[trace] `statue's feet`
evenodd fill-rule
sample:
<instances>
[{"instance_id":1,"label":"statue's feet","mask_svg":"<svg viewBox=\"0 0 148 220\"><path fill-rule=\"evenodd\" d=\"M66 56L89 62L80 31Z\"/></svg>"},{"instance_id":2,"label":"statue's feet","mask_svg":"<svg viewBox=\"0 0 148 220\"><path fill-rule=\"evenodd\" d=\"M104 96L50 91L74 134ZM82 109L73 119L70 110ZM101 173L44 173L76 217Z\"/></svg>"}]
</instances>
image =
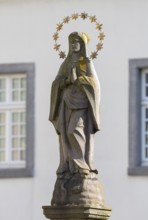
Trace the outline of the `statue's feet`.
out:
<instances>
[{"instance_id":1,"label":"statue's feet","mask_svg":"<svg viewBox=\"0 0 148 220\"><path fill-rule=\"evenodd\" d=\"M90 172L90 170L84 169L79 169L79 173L84 175L88 175Z\"/></svg>"},{"instance_id":2,"label":"statue's feet","mask_svg":"<svg viewBox=\"0 0 148 220\"><path fill-rule=\"evenodd\" d=\"M94 173L97 174L98 174L98 170L96 169L92 170L89 171Z\"/></svg>"},{"instance_id":3,"label":"statue's feet","mask_svg":"<svg viewBox=\"0 0 148 220\"><path fill-rule=\"evenodd\" d=\"M98 171L95 167L93 163L94 162L90 162L89 160L88 165L90 169L90 172L94 172L94 173L98 174Z\"/></svg>"}]
</instances>

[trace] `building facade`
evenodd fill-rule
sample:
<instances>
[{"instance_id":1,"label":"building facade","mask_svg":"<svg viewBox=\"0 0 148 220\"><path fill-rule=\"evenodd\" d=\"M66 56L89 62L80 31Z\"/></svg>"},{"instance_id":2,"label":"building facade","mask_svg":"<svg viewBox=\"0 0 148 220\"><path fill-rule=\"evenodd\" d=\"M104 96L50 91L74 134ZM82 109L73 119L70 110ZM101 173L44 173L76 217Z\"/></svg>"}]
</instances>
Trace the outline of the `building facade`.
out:
<instances>
[{"instance_id":1,"label":"building facade","mask_svg":"<svg viewBox=\"0 0 148 220\"><path fill-rule=\"evenodd\" d=\"M148 28L148 15L147 10L148 4L146 0L129 0L122 1L112 0L108 1L94 0L90 1L46 0L0 0L0 25L1 29L0 40L0 200L1 206L0 219L25 220L39 220L44 219L41 206L50 204L56 176L56 171L59 161L59 153L58 138L52 125L48 120L51 84L55 77L62 61L53 49L53 35L56 29L56 24L60 22L63 18L76 12L80 13L85 11L90 15L96 15L99 22L103 23L103 29L106 36L104 42L104 48L94 60L94 64L101 84L101 131L95 135L95 151L94 160L99 172L99 178L104 188L106 205L111 206L113 210L110 220L132 220L147 219L148 169L148 52L147 48ZM67 52L68 44L67 38L70 33L77 30L88 33L90 39L89 52L94 51L97 43L97 31L91 22L81 20L66 24L61 32L59 41L62 49Z\"/></svg>"}]
</instances>

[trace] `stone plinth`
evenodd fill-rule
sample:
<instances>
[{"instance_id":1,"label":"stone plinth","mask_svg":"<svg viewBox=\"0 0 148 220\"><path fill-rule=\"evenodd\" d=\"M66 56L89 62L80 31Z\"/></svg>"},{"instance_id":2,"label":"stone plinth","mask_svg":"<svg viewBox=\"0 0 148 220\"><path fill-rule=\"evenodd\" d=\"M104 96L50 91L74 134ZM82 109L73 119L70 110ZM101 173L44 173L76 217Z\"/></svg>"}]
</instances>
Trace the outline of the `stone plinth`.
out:
<instances>
[{"instance_id":1,"label":"stone plinth","mask_svg":"<svg viewBox=\"0 0 148 220\"><path fill-rule=\"evenodd\" d=\"M110 217L111 209L106 207L104 203L103 189L98 178L97 173L91 172L87 175L83 175L80 173L71 174L67 172L61 176L58 175L53 193L52 201L51 202L51 206L43 206L44 214L48 219L53 220L94 220L106 220Z\"/></svg>"},{"instance_id":2,"label":"stone plinth","mask_svg":"<svg viewBox=\"0 0 148 220\"><path fill-rule=\"evenodd\" d=\"M104 200L103 191L102 187L98 179L98 177L96 173L91 173L88 175L83 175L79 173L74 174L72 175L68 173L64 174L66 175L58 176L53 193L53 197L51 202L51 206L43 206L44 214L48 219L53 220L92 220L90 219L106 220L110 217L111 211L111 209L106 207L104 204Z\"/></svg>"},{"instance_id":3,"label":"stone plinth","mask_svg":"<svg viewBox=\"0 0 148 220\"><path fill-rule=\"evenodd\" d=\"M58 177L56 182L51 203L52 206L85 206L92 207L101 208L105 206L104 203L103 189L98 179L97 174L93 173L88 174L90 175L82 175L79 173L74 174L66 173L67 174L60 176L62 177Z\"/></svg>"},{"instance_id":4,"label":"stone plinth","mask_svg":"<svg viewBox=\"0 0 148 220\"><path fill-rule=\"evenodd\" d=\"M109 208L103 207L105 208L98 208L83 206L61 206L55 207L57 206L43 206L44 214L45 215L47 219L54 220L88 220L86 219L93 220L93 219L100 220L106 220L110 217L111 211L111 209Z\"/></svg>"}]
</instances>

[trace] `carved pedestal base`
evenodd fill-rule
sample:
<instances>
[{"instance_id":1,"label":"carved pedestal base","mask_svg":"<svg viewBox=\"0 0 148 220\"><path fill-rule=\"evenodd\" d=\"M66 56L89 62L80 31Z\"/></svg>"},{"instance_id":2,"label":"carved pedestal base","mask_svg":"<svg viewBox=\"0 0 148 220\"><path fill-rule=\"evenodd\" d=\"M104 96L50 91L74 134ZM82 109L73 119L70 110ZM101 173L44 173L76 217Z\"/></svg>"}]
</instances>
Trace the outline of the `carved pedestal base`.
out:
<instances>
[{"instance_id":1,"label":"carved pedestal base","mask_svg":"<svg viewBox=\"0 0 148 220\"><path fill-rule=\"evenodd\" d=\"M92 172L88 175L83 175L79 173L73 174L72 175L68 173L57 178L54 189L53 196L51 203L52 206L60 206L69 205L76 206L74 205L89 206L99 208L105 207L104 206L104 199L102 187L99 181L98 180L97 174L96 174Z\"/></svg>"},{"instance_id":2,"label":"carved pedestal base","mask_svg":"<svg viewBox=\"0 0 148 220\"><path fill-rule=\"evenodd\" d=\"M64 219L71 220L106 220L109 218L111 211L111 209L107 208L96 208L90 207L68 206L55 207L53 206L44 206L43 208L45 217L51 220L66 220Z\"/></svg>"},{"instance_id":3,"label":"carved pedestal base","mask_svg":"<svg viewBox=\"0 0 148 220\"><path fill-rule=\"evenodd\" d=\"M79 173L74 174L66 173L65 175L59 176L57 178L53 194L53 197L51 202L51 206L43 206L44 214L48 219L53 220L92 220L90 219L106 220L108 219L111 213L111 209L110 208L106 208L104 204L104 199L101 185L98 179L97 174L91 172L87 175L83 175Z\"/></svg>"}]
</instances>

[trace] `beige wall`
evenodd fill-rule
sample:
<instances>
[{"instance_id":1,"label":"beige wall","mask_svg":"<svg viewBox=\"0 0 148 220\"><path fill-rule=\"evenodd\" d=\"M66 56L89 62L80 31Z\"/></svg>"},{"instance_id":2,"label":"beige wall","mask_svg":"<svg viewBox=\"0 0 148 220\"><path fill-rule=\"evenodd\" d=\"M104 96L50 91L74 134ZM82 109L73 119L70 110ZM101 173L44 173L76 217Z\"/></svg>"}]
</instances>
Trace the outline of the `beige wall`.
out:
<instances>
[{"instance_id":1,"label":"beige wall","mask_svg":"<svg viewBox=\"0 0 148 220\"><path fill-rule=\"evenodd\" d=\"M99 0L90 0L74 1L66 0L10 1L0 1L0 63L35 62L36 68L36 89L35 93L36 97L35 104L36 109L35 170L34 178L6 179L0 179L0 219L7 220L39 220L44 219L41 208L42 205L49 205L55 180L55 174L58 163L58 139L52 126L48 121L49 103L50 89L51 83L55 76L62 61L58 59L57 54L52 50L53 45L52 36L55 30L55 26L62 18L75 12L87 11L91 15L97 15L99 21L104 24L104 30L106 37L104 43L104 48L95 61L94 64L100 78L102 90L101 113L101 123L102 131L96 134L95 145L95 163L100 173L100 179L103 184L105 190L106 204L113 207L113 211L111 220L131 220L147 219L147 211L148 177L130 177L127 175L128 159L128 62L129 58L141 58L148 57L147 41L148 37L148 12L147 14L148 2L145 0L132 0L128 1L116 0L105 1ZM66 39L68 30L65 26L65 31L61 32L61 41L63 49L66 47L67 43ZM90 26L92 30L90 46L90 51L94 49L96 38L96 31ZM90 31L84 21L81 27L85 32ZM69 26L69 30L73 32L73 27ZM76 29L78 24L74 24L74 28Z\"/></svg>"}]
</instances>

